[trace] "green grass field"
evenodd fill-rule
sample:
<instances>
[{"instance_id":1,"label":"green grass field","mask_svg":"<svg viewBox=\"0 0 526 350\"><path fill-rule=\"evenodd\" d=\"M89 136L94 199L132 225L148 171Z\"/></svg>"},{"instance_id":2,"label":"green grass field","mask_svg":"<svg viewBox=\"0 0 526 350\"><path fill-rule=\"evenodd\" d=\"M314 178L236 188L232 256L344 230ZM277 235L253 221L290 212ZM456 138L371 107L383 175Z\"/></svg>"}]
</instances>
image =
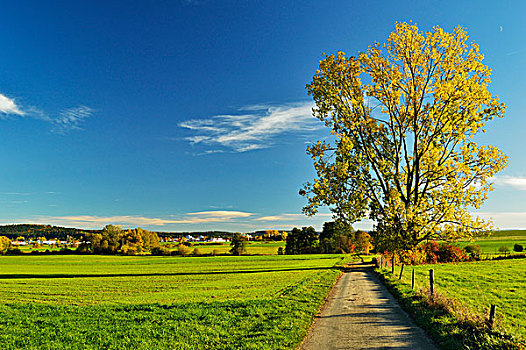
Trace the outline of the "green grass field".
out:
<instances>
[{"instance_id":1,"label":"green grass field","mask_svg":"<svg viewBox=\"0 0 526 350\"><path fill-rule=\"evenodd\" d=\"M415 268L417 288L428 287L429 269L434 269L435 281L435 290L440 293L456 299L476 313L487 315L491 304L497 305L498 316L497 321L498 329L526 339L526 259L516 259L513 260L488 261L452 264L420 265L406 268L401 281L406 286L406 290L410 288L412 268Z\"/></svg>"},{"instance_id":2,"label":"green grass field","mask_svg":"<svg viewBox=\"0 0 526 350\"><path fill-rule=\"evenodd\" d=\"M480 246L482 255L494 256L495 255L503 255L503 253L499 252L499 248L504 246L508 248L509 252L508 254L516 254L513 250L514 244L521 244L526 250L526 230L504 230L502 231L495 231L490 236L475 238L473 242L467 241L460 241L456 244L463 248L468 245L476 244Z\"/></svg>"},{"instance_id":3,"label":"green grass field","mask_svg":"<svg viewBox=\"0 0 526 350\"><path fill-rule=\"evenodd\" d=\"M503 237L508 238L512 240L517 239L526 239L526 230L498 230L500 231L495 231L491 233L491 235L487 238L491 239L496 238L498 239Z\"/></svg>"},{"instance_id":4,"label":"green grass field","mask_svg":"<svg viewBox=\"0 0 526 350\"><path fill-rule=\"evenodd\" d=\"M498 249L504 246L508 248L508 252L507 255L512 254L518 254L513 251L514 244L521 244L526 250L526 238L519 239L513 240L509 238L495 239L497 238L488 238L481 240L476 240L473 242L459 242L456 244L462 248L468 245L476 244L480 246L483 258L486 256L492 257L496 255L505 255L501 252ZM526 251L521 252L526 254Z\"/></svg>"},{"instance_id":5,"label":"green grass field","mask_svg":"<svg viewBox=\"0 0 526 350\"><path fill-rule=\"evenodd\" d=\"M0 332L0 348L5 349L157 349L294 349L304 337L313 317L340 272L332 267L345 261L341 255L289 256L196 257L191 258L138 256L0 256L0 328L7 331Z\"/></svg>"},{"instance_id":6,"label":"green grass field","mask_svg":"<svg viewBox=\"0 0 526 350\"><path fill-rule=\"evenodd\" d=\"M285 242L281 241L248 241L246 247L246 255L276 255L279 247L285 248ZM211 255L215 249L217 255L224 255L229 254L230 248L231 248L229 243L218 244L194 243L190 248L189 246L190 252L197 248L202 255ZM60 251L61 247L43 246L39 248L33 248L30 246L20 246L19 249L25 253L30 253L33 251L43 252L47 250L50 251ZM170 241L162 244L165 245L171 245ZM173 248L170 250L177 250L177 248Z\"/></svg>"},{"instance_id":7,"label":"green grass field","mask_svg":"<svg viewBox=\"0 0 526 350\"><path fill-rule=\"evenodd\" d=\"M278 242L270 241L251 241L247 242L246 249L246 254L251 255L276 255L279 247L285 248L285 242L277 241ZM215 249L217 252L217 254L229 254L230 248L229 243L225 243L221 245L203 244L194 244L192 247L188 247L192 250L196 248L203 254L211 254Z\"/></svg>"}]
</instances>

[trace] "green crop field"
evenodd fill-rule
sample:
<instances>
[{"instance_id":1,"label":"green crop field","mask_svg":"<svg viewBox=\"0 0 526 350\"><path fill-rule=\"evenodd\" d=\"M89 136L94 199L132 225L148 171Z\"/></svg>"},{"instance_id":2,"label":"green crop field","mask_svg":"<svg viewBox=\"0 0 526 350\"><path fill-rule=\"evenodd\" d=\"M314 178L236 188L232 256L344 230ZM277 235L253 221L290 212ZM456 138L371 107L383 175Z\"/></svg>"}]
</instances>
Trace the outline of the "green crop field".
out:
<instances>
[{"instance_id":1,"label":"green crop field","mask_svg":"<svg viewBox=\"0 0 526 350\"><path fill-rule=\"evenodd\" d=\"M248 241L246 247L246 254L251 255L276 255L279 247L285 248L285 242L281 241ZM218 244L202 243L195 243L189 248L190 252L197 248L202 255L211 255L214 250L217 255L222 255L229 254L230 248L231 248L229 243ZM19 249L25 253L30 253L33 251L45 252L46 250L51 251L60 251L61 247L43 246L37 248L33 248L30 246L20 246ZM167 245L171 245L171 243L167 242L161 244ZM170 250L178 250L174 248Z\"/></svg>"},{"instance_id":2,"label":"green crop field","mask_svg":"<svg viewBox=\"0 0 526 350\"><path fill-rule=\"evenodd\" d=\"M412 268L415 268L417 287L428 287L429 269L434 269L435 281L435 290L440 293L456 299L477 313L487 315L490 304L497 305L498 316L497 321L498 328L506 332L526 339L526 259L516 259L512 260L505 260L487 261L453 264L420 265L406 268L401 282L410 288Z\"/></svg>"},{"instance_id":3,"label":"green crop field","mask_svg":"<svg viewBox=\"0 0 526 350\"><path fill-rule=\"evenodd\" d=\"M303 338L314 314L327 294L339 273L333 266L343 263L345 258L340 255L284 256L203 257L101 256L24 256L0 256L0 348L5 349L157 349L294 349Z\"/></svg>"},{"instance_id":4,"label":"green crop field","mask_svg":"<svg viewBox=\"0 0 526 350\"><path fill-rule=\"evenodd\" d=\"M482 257L487 256L491 257L497 255L504 255L504 253L500 252L498 248L504 247L508 248L508 252L505 254L516 254L513 249L515 244L521 244L526 250L526 230L504 230L494 232L488 237L479 237L474 239L474 241L460 241L456 244L462 248L468 245L479 245L481 249Z\"/></svg>"},{"instance_id":5,"label":"green crop field","mask_svg":"<svg viewBox=\"0 0 526 350\"><path fill-rule=\"evenodd\" d=\"M526 239L526 230L499 230L501 231L496 231L492 232L490 236L487 238L491 239L493 238L498 239L502 237L504 237L508 238L512 240L517 239Z\"/></svg>"},{"instance_id":6,"label":"green crop field","mask_svg":"<svg viewBox=\"0 0 526 350\"><path fill-rule=\"evenodd\" d=\"M262 242L260 241L251 241L247 242L246 249L246 254L251 255L276 255L279 247L285 248L285 242L277 241ZM216 244L195 244L191 247L188 248L192 250L198 248L201 254L211 254L215 250L217 254L228 254L231 248L228 242L220 245Z\"/></svg>"},{"instance_id":7,"label":"green crop field","mask_svg":"<svg viewBox=\"0 0 526 350\"><path fill-rule=\"evenodd\" d=\"M498 248L504 247L508 247L508 254L518 254L513 251L514 244L521 244L526 250L526 238L518 239L515 240L508 238L503 237L499 239L493 238L489 238L476 240L472 242L459 242L457 245L463 248L468 245L473 245L475 244L480 246L482 256L487 255L491 256L496 255L504 255L504 253L500 252Z\"/></svg>"}]
</instances>

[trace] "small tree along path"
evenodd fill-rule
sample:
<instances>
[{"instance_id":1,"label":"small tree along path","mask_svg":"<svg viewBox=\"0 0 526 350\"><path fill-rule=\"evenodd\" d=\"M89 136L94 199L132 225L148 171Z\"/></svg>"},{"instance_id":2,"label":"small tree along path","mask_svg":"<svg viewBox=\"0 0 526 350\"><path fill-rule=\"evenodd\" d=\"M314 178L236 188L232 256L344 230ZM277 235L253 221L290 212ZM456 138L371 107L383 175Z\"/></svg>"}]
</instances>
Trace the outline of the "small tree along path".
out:
<instances>
[{"instance_id":1,"label":"small tree along path","mask_svg":"<svg viewBox=\"0 0 526 350\"><path fill-rule=\"evenodd\" d=\"M436 345L425 335L424 331L415 325L377 278L373 276L366 265L356 264L343 274L330 293L326 304L315 320L307 336L299 348L303 350L358 349L418 349L433 350L437 349Z\"/></svg>"}]
</instances>

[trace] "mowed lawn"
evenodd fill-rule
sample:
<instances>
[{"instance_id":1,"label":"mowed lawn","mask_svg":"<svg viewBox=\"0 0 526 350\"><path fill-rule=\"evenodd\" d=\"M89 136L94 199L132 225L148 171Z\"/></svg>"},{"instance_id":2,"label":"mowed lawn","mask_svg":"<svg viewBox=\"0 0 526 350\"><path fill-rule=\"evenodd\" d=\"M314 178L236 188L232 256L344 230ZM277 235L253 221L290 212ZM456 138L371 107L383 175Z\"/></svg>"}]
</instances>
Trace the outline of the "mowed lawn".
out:
<instances>
[{"instance_id":1,"label":"mowed lawn","mask_svg":"<svg viewBox=\"0 0 526 350\"><path fill-rule=\"evenodd\" d=\"M339 274L339 270L332 267L345 261L342 255L209 257L158 257L86 256L3 256L0 260L0 349L124 349L294 349L304 337L314 315Z\"/></svg>"},{"instance_id":2,"label":"mowed lawn","mask_svg":"<svg viewBox=\"0 0 526 350\"><path fill-rule=\"evenodd\" d=\"M432 267L435 277L435 290L439 293L447 295L458 300L463 304L470 307L474 312L487 315L491 304L495 304L497 308L497 326L508 333L517 335L526 339L526 259L516 259L512 260L487 261L453 264L420 265L414 267L416 275L416 282L417 288L428 287L429 271ZM411 285L411 267L407 267L404 272L402 282Z\"/></svg>"}]
</instances>

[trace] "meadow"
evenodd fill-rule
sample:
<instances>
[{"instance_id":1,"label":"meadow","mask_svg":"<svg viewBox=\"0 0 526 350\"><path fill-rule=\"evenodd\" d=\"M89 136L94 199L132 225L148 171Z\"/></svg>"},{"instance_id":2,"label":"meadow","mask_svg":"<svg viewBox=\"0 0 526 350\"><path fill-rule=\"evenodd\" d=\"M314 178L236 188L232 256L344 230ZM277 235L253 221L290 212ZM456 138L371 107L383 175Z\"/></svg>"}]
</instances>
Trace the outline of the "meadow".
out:
<instances>
[{"instance_id":1,"label":"meadow","mask_svg":"<svg viewBox=\"0 0 526 350\"><path fill-rule=\"evenodd\" d=\"M346 259L340 255L205 257L103 256L98 255L32 256L0 256L0 328L6 331L0 333L1 349L120 349L124 348L151 349L159 348L168 349L294 349L304 337L313 317L340 272L335 266L343 264Z\"/></svg>"},{"instance_id":2,"label":"meadow","mask_svg":"<svg viewBox=\"0 0 526 350\"><path fill-rule=\"evenodd\" d=\"M526 250L526 230L504 230L494 232L488 237L483 237L475 238L473 242L469 241L460 241L456 244L462 248L468 245L472 245L476 244L480 246L482 255L490 257L497 255L505 255L499 251L499 248L504 247L508 248L508 254L516 254L513 250L514 244L521 244Z\"/></svg>"},{"instance_id":3,"label":"meadow","mask_svg":"<svg viewBox=\"0 0 526 350\"><path fill-rule=\"evenodd\" d=\"M278 248L285 248L285 241L249 241L246 245L246 255L277 255ZM190 253L195 249L198 249L201 255L211 255L215 252L216 255L225 255L230 254L230 243L214 244L197 242L192 244L192 246L188 247ZM42 246L38 248L34 248L30 246L20 246L19 249L24 253L30 253L34 251L43 252L48 251L52 252L61 250L61 247L47 246ZM172 246L170 242L160 243L166 246ZM171 250L178 250L174 246Z\"/></svg>"},{"instance_id":4,"label":"meadow","mask_svg":"<svg viewBox=\"0 0 526 350\"><path fill-rule=\"evenodd\" d=\"M415 304L417 300L410 297L415 294L411 289L411 274L414 267L416 279L416 290L429 288L429 270L433 268L435 277L435 292L456 300L473 314L482 316L487 319L490 305L493 304L497 306L496 330L503 333L512 335L523 342L526 340L526 259L513 259L512 260L486 261L451 264L444 264L409 266L404 269L402 279L398 281L399 268L393 278L389 272L382 272L388 283L395 287L400 294L408 303ZM436 333L441 332L439 328L444 327L442 331L445 335L445 342L452 341L455 332L459 331L456 327L451 327L452 321L442 316L433 316L434 328Z\"/></svg>"},{"instance_id":5,"label":"meadow","mask_svg":"<svg viewBox=\"0 0 526 350\"><path fill-rule=\"evenodd\" d=\"M249 241L246 245L246 255L276 255L279 247L285 248L285 242L281 241ZM219 255L225 254L229 254L231 248L229 243L224 243L220 245L216 244L194 243L193 246L189 247L191 250L195 249L199 249L200 253L208 255L213 253L214 249L216 251L215 253Z\"/></svg>"}]
</instances>

